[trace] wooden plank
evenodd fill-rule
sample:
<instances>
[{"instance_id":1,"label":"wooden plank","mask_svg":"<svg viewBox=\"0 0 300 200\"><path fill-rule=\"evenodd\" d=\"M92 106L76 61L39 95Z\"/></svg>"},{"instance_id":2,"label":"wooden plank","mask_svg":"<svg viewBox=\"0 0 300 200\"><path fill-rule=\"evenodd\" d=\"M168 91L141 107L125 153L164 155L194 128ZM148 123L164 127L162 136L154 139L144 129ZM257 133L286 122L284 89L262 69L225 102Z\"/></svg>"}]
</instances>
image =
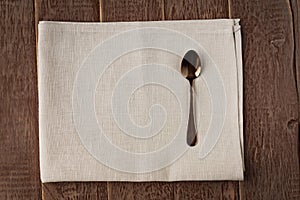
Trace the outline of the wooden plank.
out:
<instances>
[{"instance_id":1,"label":"wooden plank","mask_svg":"<svg viewBox=\"0 0 300 200\"><path fill-rule=\"evenodd\" d=\"M208 1L202 0L199 1L195 0L167 0L169 1L165 1L165 14L166 20L181 20L202 19L229 18L228 1L226 0L212 0Z\"/></svg>"},{"instance_id":2,"label":"wooden plank","mask_svg":"<svg viewBox=\"0 0 300 200\"><path fill-rule=\"evenodd\" d=\"M110 21L152 21L163 20L163 10L163 1L161 0L154 0L150 1L146 0L102 0L102 17L103 21L109 22Z\"/></svg>"},{"instance_id":3,"label":"wooden plank","mask_svg":"<svg viewBox=\"0 0 300 200\"><path fill-rule=\"evenodd\" d=\"M87 0L83 1L79 0L36 0L37 7L36 12L37 17L39 21L45 20L52 21L64 21L85 22L100 22L100 9L99 0Z\"/></svg>"},{"instance_id":4,"label":"wooden plank","mask_svg":"<svg viewBox=\"0 0 300 200\"><path fill-rule=\"evenodd\" d=\"M4 0L0 2L0 69L0 199L41 199L40 186L39 170L38 135L37 78L35 46L34 4L33 0L14 1Z\"/></svg>"},{"instance_id":5,"label":"wooden plank","mask_svg":"<svg viewBox=\"0 0 300 200\"><path fill-rule=\"evenodd\" d=\"M38 161L37 116L36 69L34 19L34 3L31 1L24 1L20 3L5 1L1 1L0 6L0 28L1 32L0 43L0 126L0 199L14 199L37 198L41 195L39 191L40 185L39 180Z\"/></svg>"},{"instance_id":6,"label":"wooden plank","mask_svg":"<svg viewBox=\"0 0 300 200\"><path fill-rule=\"evenodd\" d=\"M173 199L173 185L172 183L164 182L108 182L108 192L109 200L122 199L126 199L130 200L132 199L141 200L148 199L146 200L167 199Z\"/></svg>"},{"instance_id":7,"label":"wooden plank","mask_svg":"<svg viewBox=\"0 0 300 200\"><path fill-rule=\"evenodd\" d=\"M65 199L87 199L91 200L100 199L107 199L107 191L105 186L104 188L103 182L88 182L84 183L72 182L66 182L62 183L49 183L43 184L43 199L58 199L56 200Z\"/></svg>"},{"instance_id":8,"label":"wooden plank","mask_svg":"<svg viewBox=\"0 0 300 200\"><path fill-rule=\"evenodd\" d=\"M224 181L216 182L211 181L211 182L206 181L202 182L196 181L193 181L189 182L177 182L174 187L174 199L178 200L185 199L204 199L202 200L211 199L227 199L225 200L239 199L238 190L238 186L237 182Z\"/></svg>"},{"instance_id":9,"label":"wooden plank","mask_svg":"<svg viewBox=\"0 0 300 200\"><path fill-rule=\"evenodd\" d=\"M63 21L93 22L100 21L100 5L98 0L87 0L83 1L75 0L36 0L36 15L38 20ZM107 199L107 186L106 182L75 182L69 182L67 183L47 183L43 184L42 191L42 196L44 200L51 199Z\"/></svg>"},{"instance_id":10,"label":"wooden plank","mask_svg":"<svg viewBox=\"0 0 300 200\"><path fill-rule=\"evenodd\" d=\"M294 12L291 11L291 6L289 1L281 0L250 1L246 0L231 0L230 7L232 17L237 18L241 18L243 37L244 71L244 104L245 138L245 159L246 168L245 181L241 183L240 188L241 192L240 197L244 199L277 199L281 200L288 199L299 199L300 195L299 174L299 121L297 88L294 62L300 58L295 58L295 49L293 29L293 18L292 12L296 17L295 12L299 7L293 7ZM296 48L298 48L299 38L297 37ZM296 6L297 2L295 0L293 6ZM294 19L294 21L299 23L298 19ZM299 30L298 24L296 32Z\"/></svg>"},{"instance_id":11,"label":"wooden plank","mask_svg":"<svg viewBox=\"0 0 300 200\"><path fill-rule=\"evenodd\" d=\"M229 17L228 2L229 1L225 0L197 1L195 0L170 0L165 2L165 16L167 20L180 20L184 19L186 20L195 19L206 19L225 18ZM238 199L238 182L222 181L224 182L177 182L174 186L174 193L175 199Z\"/></svg>"},{"instance_id":12,"label":"wooden plank","mask_svg":"<svg viewBox=\"0 0 300 200\"><path fill-rule=\"evenodd\" d=\"M146 0L132 0L128 1L122 0L103 0L103 10L102 17L103 21L136 21L163 20L164 13L163 12L163 1L159 0L148 1ZM173 199L173 183L155 182L141 182L137 183L119 182L108 182L108 193L109 199L169 199Z\"/></svg>"}]
</instances>

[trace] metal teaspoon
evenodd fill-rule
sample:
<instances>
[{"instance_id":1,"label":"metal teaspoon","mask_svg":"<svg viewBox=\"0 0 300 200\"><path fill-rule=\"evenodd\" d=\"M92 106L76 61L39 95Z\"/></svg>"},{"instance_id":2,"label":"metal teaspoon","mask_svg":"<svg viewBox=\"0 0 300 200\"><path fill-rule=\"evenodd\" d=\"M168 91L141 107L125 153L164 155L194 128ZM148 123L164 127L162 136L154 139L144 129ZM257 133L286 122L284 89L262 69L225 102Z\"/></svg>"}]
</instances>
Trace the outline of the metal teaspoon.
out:
<instances>
[{"instance_id":1,"label":"metal teaspoon","mask_svg":"<svg viewBox=\"0 0 300 200\"><path fill-rule=\"evenodd\" d=\"M189 80L190 86L190 103L189 118L188 123L187 140L187 144L190 146L195 146L197 142L197 131L195 126L194 111L194 105L193 84L193 80L200 76L201 70L201 64L199 55L193 50L189 50L184 56L184 57L181 63L181 72L184 77Z\"/></svg>"}]
</instances>

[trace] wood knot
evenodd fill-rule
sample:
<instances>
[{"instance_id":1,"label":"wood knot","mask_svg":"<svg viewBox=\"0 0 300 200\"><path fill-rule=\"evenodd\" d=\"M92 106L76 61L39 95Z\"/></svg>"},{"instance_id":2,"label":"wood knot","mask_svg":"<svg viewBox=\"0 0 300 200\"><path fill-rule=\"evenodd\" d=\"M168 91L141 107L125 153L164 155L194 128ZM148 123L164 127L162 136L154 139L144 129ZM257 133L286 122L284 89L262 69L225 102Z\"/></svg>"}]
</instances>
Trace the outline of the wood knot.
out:
<instances>
[{"instance_id":1,"label":"wood knot","mask_svg":"<svg viewBox=\"0 0 300 200\"><path fill-rule=\"evenodd\" d=\"M277 49L281 47L285 42L285 38L284 37L282 38L277 38L270 41L271 45L273 45L273 47L275 47Z\"/></svg>"},{"instance_id":2,"label":"wood knot","mask_svg":"<svg viewBox=\"0 0 300 200\"><path fill-rule=\"evenodd\" d=\"M298 120L294 119L290 119L287 124L287 127L290 129L292 129L296 127L298 123Z\"/></svg>"}]
</instances>

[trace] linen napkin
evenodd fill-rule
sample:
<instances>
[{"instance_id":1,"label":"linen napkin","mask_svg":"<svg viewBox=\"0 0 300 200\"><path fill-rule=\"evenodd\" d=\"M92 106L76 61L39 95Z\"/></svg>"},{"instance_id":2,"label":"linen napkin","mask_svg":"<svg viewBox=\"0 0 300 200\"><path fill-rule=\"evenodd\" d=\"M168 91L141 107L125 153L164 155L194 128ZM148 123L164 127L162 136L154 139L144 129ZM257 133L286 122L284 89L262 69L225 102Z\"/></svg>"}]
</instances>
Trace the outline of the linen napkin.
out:
<instances>
[{"instance_id":1,"label":"linen napkin","mask_svg":"<svg viewBox=\"0 0 300 200\"><path fill-rule=\"evenodd\" d=\"M168 181L191 180L243 180L243 123L241 33L238 19L220 19L214 20L98 23L40 22L38 28L38 65L39 111L40 167L42 182L77 181ZM190 100L190 84L180 73L181 61L185 53L191 48L200 55L202 70L200 77L195 79L193 88L194 92L195 120L198 133L198 143L191 148L186 142Z\"/></svg>"}]
</instances>

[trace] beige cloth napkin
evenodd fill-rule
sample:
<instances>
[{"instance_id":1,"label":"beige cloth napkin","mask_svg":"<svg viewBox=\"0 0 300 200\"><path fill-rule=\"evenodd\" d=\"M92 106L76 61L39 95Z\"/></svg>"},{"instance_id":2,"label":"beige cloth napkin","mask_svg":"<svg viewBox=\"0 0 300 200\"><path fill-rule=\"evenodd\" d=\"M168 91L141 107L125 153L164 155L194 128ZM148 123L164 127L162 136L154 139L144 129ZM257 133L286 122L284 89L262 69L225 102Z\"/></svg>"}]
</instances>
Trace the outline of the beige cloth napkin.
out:
<instances>
[{"instance_id":1,"label":"beige cloth napkin","mask_svg":"<svg viewBox=\"0 0 300 200\"><path fill-rule=\"evenodd\" d=\"M189 180L243 180L243 174L242 62L241 51L241 38L239 20L231 19L212 20L141 22L97 23L39 22L38 53L39 117L41 182L76 181L166 181ZM199 142L195 147L188 147L186 140L189 106L189 82L180 75L180 65L183 55L190 49L196 50L200 56L203 69L200 77L195 80L195 111Z\"/></svg>"}]
</instances>

